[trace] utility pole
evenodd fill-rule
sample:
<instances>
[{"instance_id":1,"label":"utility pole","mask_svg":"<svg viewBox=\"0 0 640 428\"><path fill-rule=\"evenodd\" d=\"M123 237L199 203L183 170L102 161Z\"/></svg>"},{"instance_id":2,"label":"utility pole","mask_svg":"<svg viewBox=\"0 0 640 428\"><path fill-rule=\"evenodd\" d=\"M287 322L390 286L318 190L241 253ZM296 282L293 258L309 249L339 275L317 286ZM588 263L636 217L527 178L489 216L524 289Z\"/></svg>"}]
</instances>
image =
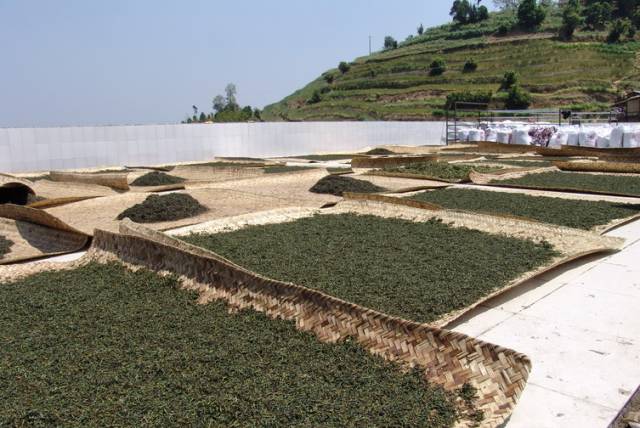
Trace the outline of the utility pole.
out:
<instances>
[{"instance_id":1,"label":"utility pole","mask_svg":"<svg viewBox=\"0 0 640 428\"><path fill-rule=\"evenodd\" d=\"M372 53L372 37L373 36L369 35L369 57Z\"/></svg>"}]
</instances>

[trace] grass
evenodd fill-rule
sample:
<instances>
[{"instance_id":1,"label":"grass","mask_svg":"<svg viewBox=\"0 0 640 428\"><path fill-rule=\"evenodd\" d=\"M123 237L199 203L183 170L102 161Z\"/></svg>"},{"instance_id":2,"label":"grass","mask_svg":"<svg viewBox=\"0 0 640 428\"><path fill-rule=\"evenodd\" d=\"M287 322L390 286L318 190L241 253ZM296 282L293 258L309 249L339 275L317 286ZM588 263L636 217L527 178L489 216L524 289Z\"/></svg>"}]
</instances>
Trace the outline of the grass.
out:
<instances>
[{"instance_id":1,"label":"grass","mask_svg":"<svg viewBox=\"0 0 640 428\"><path fill-rule=\"evenodd\" d=\"M158 186L176 184L182 183L185 181L183 178L170 175L162 172L154 171L141 176L134 180L131 184L134 186Z\"/></svg>"},{"instance_id":2,"label":"grass","mask_svg":"<svg viewBox=\"0 0 640 428\"><path fill-rule=\"evenodd\" d=\"M541 197L519 194L467 189L445 189L421 193L410 197L410 199L437 204L446 208L467 210L495 214L505 214L528 218L547 223L588 230L596 226L607 224L614 220L626 218L640 213L640 205L634 204L624 204L601 201L585 201L546 197Z\"/></svg>"},{"instance_id":3,"label":"grass","mask_svg":"<svg viewBox=\"0 0 640 428\"><path fill-rule=\"evenodd\" d=\"M418 175L450 181L461 181L468 180L471 171L484 172L493 172L501 169L497 167L476 166L456 164L452 164L445 162L422 162L400 167L386 167L382 171L397 173L406 173Z\"/></svg>"},{"instance_id":4,"label":"grass","mask_svg":"<svg viewBox=\"0 0 640 428\"><path fill-rule=\"evenodd\" d=\"M360 193L373 193L382 192L387 189L377 186L370 182L339 175L331 175L321 178L310 190L310 192L322 194L330 194L342 197L345 192Z\"/></svg>"},{"instance_id":5,"label":"grass","mask_svg":"<svg viewBox=\"0 0 640 428\"><path fill-rule=\"evenodd\" d=\"M159 276L146 270L130 272L118 264L90 264L75 270L41 273L15 283L0 284L0 400L0 425L5 426L252 426L412 426L451 427L459 413L455 400L475 397L474 390L467 386L452 394L427 383L417 371L404 373L394 365L370 354L354 343L324 344L308 333L297 331L291 322L270 319L256 312L246 311L231 315L222 303L196 304L197 294L181 290L175 278Z\"/></svg>"},{"instance_id":6,"label":"grass","mask_svg":"<svg viewBox=\"0 0 640 428\"><path fill-rule=\"evenodd\" d=\"M117 219L121 220L125 218L129 218L133 221L139 223L151 223L169 221L173 221L196 216L207 211L206 207L202 205L190 195L181 193L171 193L163 195L151 195L142 202L127 209L118 215Z\"/></svg>"},{"instance_id":7,"label":"grass","mask_svg":"<svg viewBox=\"0 0 640 428\"><path fill-rule=\"evenodd\" d=\"M562 172L545 172L547 173L529 174L520 178L495 181L491 184L502 184L545 189L546 188L571 190L580 191L591 191L618 194L623 194L633 196L640 196L640 177L634 176L624 176L593 174L574 173Z\"/></svg>"},{"instance_id":8,"label":"grass","mask_svg":"<svg viewBox=\"0 0 640 428\"><path fill-rule=\"evenodd\" d=\"M433 322L452 311L464 308L523 274L550 261L556 254L552 248L529 241L460 228L454 228L435 220L419 223L397 219L345 214L341 215L320 215L287 223L248 227L237 231L215 234L196 234L183 238L188 242L214 251L245 267L272 278L306 286L385 313L420 322Z\"/></svg>"},{"instance_id":9,"label":"grass","mask_svg":"<svg viewBox=\"0 0 640 428\"><path fill-rule=\"evenodd\" d=\"M9 253L11 248L14 244L14 242L2 235L0 235L0 257L2 257Z\"/></svg>"},{"instance_id":10,"label":"grass","mask_svg":"<svg viewBox=\"0 0 640 428\"><path fill-rule=\"evenodd\" d=\"M264 169L265 174L289 173L294 172L309 171L314 167L300 166L269 166Z\"/></svg>"}]
</instances>

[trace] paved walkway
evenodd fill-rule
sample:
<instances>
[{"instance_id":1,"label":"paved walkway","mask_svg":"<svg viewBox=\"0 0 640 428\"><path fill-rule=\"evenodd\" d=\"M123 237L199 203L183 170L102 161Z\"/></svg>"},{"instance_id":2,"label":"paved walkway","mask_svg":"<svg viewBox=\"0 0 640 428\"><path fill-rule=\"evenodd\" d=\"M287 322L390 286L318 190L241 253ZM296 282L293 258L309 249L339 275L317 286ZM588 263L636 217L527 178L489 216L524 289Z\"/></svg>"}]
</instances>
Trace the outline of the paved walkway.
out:
<instances>
[{"instance_id":1,"label":"paved walkway","mask_svg":"<svg viewBox=\"0 0 640 428\"><path fill-rule=\"evenodd\" d=\"M609 233L609 235L627 238L626 246L621 252L608 256L594 257L548 274L489 302L448 328L525 353L531 358L533 367L528 384L507 428L586 427L607 427L640 383L640 220Z\"/></svg>"}]
</instances>

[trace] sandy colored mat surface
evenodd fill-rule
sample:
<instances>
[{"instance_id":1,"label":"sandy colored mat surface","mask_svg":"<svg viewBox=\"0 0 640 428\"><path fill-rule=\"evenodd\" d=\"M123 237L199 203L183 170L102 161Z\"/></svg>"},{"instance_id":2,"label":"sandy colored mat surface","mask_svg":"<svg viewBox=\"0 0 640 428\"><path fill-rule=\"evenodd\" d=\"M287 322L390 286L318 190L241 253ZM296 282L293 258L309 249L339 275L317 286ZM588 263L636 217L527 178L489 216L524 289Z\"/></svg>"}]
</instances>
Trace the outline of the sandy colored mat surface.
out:
<instances>
[{"instance_id":1,"label":"sandy colored mat surface","mask_svg":"<svg viewBox=\"0 0 640 428\"><path fill-rule=\"evenodd\" d=\"M182 178L190 182L220 182L264 175L264 169L259 167L217 167L202 165L180 165L171 170L168 174Z\"/></svg>"},{"instance_id":2,"label":"sandy colored mat surface","mask_svg":"<svg viewBox=\"0 0 640 428\"><path fill-rule=\"evenodd\" d=\"M108 187L95 184L71 182L57 182L45 179L36 181L33 183L32 188L35 191L36 195L48 199L54 199L72 197L96 197L113 195L117 195L119 193Z\"/></svg>"},{"instance_id":3,"label":"sandy colored mat surface","mask_svg":"<svg viewBox=\"0 0 640 428\"><path fill-rule=\"evenodd\" d=\"M127 178L128 172L122 172L90 173L78 173L59 171L51 171L49 175L52 181L93 184L110 187L117 190L121 190L125 191L129 189Z\"/></svg>"},{"instance_id":4,"label":"sandy colored mat surface","mask_svg":"<svg viewBox=\"0 0 640 428\"><path fill-rule=\"evenodd\" d=\"M156 223L146 225L154 229L163 230L204 222L208 220L285 207L303 206L320 207L327 203L338 201L339 198L329 195L318 195L308 192L305 186L312 187L308 180L298 185L297 189L287 185L280 186L282 179L275 178L275 184L273 179L266 179L269 183L263 183L265 187L255 188L262 183L255 183L251 180L251 185L247 188L240 186L236 189L214 188L205 188L191 189L184 192L197 199L200 203L208 208L207 212L197 216L176 221ZM117 231L119 222L115 218L126 209L145 200L150 195L146 193L129 193L120 195L88 200L64 206L51 208L46 211L87 234L93 234L94 229L98 228L110 231ZM284 183L291 183L290 177Z\"/></svg>"},{"instance_id":5,"label":"sandy colored mat surface","mask_svg":"<svg viewBox=\"0 0 640 428\"><path fill-rule=\"evenodd\" d=\"M13 242L8 253L0 258L0 264L14 263L48 255L57 255L77 251L83 248L88 240L88 236L78 231L54 217L41 210L15 205L1 205L0 210L0 235Z\"/></svg>"}]
</instances>

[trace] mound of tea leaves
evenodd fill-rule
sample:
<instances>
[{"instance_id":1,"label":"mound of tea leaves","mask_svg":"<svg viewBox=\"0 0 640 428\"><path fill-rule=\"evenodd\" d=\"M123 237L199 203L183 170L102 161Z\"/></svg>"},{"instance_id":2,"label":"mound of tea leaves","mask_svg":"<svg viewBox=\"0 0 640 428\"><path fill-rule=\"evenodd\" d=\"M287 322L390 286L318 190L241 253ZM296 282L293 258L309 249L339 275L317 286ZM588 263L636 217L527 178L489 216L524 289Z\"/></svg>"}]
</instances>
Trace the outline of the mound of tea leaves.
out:
<instances>
[{"instance_id":1,"label":"mound of tea leaves","mask_svg":"<svg viewBox=\"0 0 640 428\"><path fill-rule=\"evenodd\" d=\"M367 152L366 153L366 154L371 155L393 155L397 153L384 148L375 148Z\"/></svg>"},{"instance_id":2,"label":"mound of tea leaves","mask_svg":"<svg viewBox=\"0 0 640 428\"><path fill-rule=\"evenodd\" d=\"M141 176L134 180L130 185L137 186L160 186L176 184L182 183L185 181L183 178L174 176L158 171L154 171Z\"/></svg>"},{"instance_id":3,"label":"mound of tea leaves","mask_svg":"<svg viewBox=\"0 0 640 428\"><path fill-rule=\"evenodd\" d=\"M151 223L169 221L173 221L196 216L207 211L208 209L191 196L186 194L178 193L172 193L164 195L150 195L146 200L127 209L117 216L118 221L127 218L138 223Z\"/></svg>"},{"instance_id":4,"label":"mound of tea leaves","mask_svg":"<svg viewBox=\"0 0 640 428\"><path fill-rule=\"evenodd\" d=\"M0 257L1 257L9 253L11 247L13 246L14 242L8 239L4 236L0 235Z\"/></svg>"},{"instance_id":5,"label":"mound of tea leaves","mask_svg":"<svg viewBox=\"0 0 640 428\"><path fill-rule=\"evenodd\" d=\"M342 196L345 192L356 193L373 193L382 192L387 190L367 181L355 179L350 177L342 176L333 174L325 177L318 181L310 190L312 193L329 194L337 196Z\"/></svg>"},{"instance_id":6,"label":"mound of tea leaves","mask_svg":"<svg viewBox=\"0 0 640 428\"><path fill-rule=\"evenodd\" d=\"M471 171L475 171L483 173L489 173L502 169L498 167L477 166L454 164L443 162L431 161L433 162L422 162L400 167L387 167L382 171L396 173L406 173L424 176L428 178L432 178L450 181L465 181L469 179L469 175Z\"/></svg>"}]
</instances>

